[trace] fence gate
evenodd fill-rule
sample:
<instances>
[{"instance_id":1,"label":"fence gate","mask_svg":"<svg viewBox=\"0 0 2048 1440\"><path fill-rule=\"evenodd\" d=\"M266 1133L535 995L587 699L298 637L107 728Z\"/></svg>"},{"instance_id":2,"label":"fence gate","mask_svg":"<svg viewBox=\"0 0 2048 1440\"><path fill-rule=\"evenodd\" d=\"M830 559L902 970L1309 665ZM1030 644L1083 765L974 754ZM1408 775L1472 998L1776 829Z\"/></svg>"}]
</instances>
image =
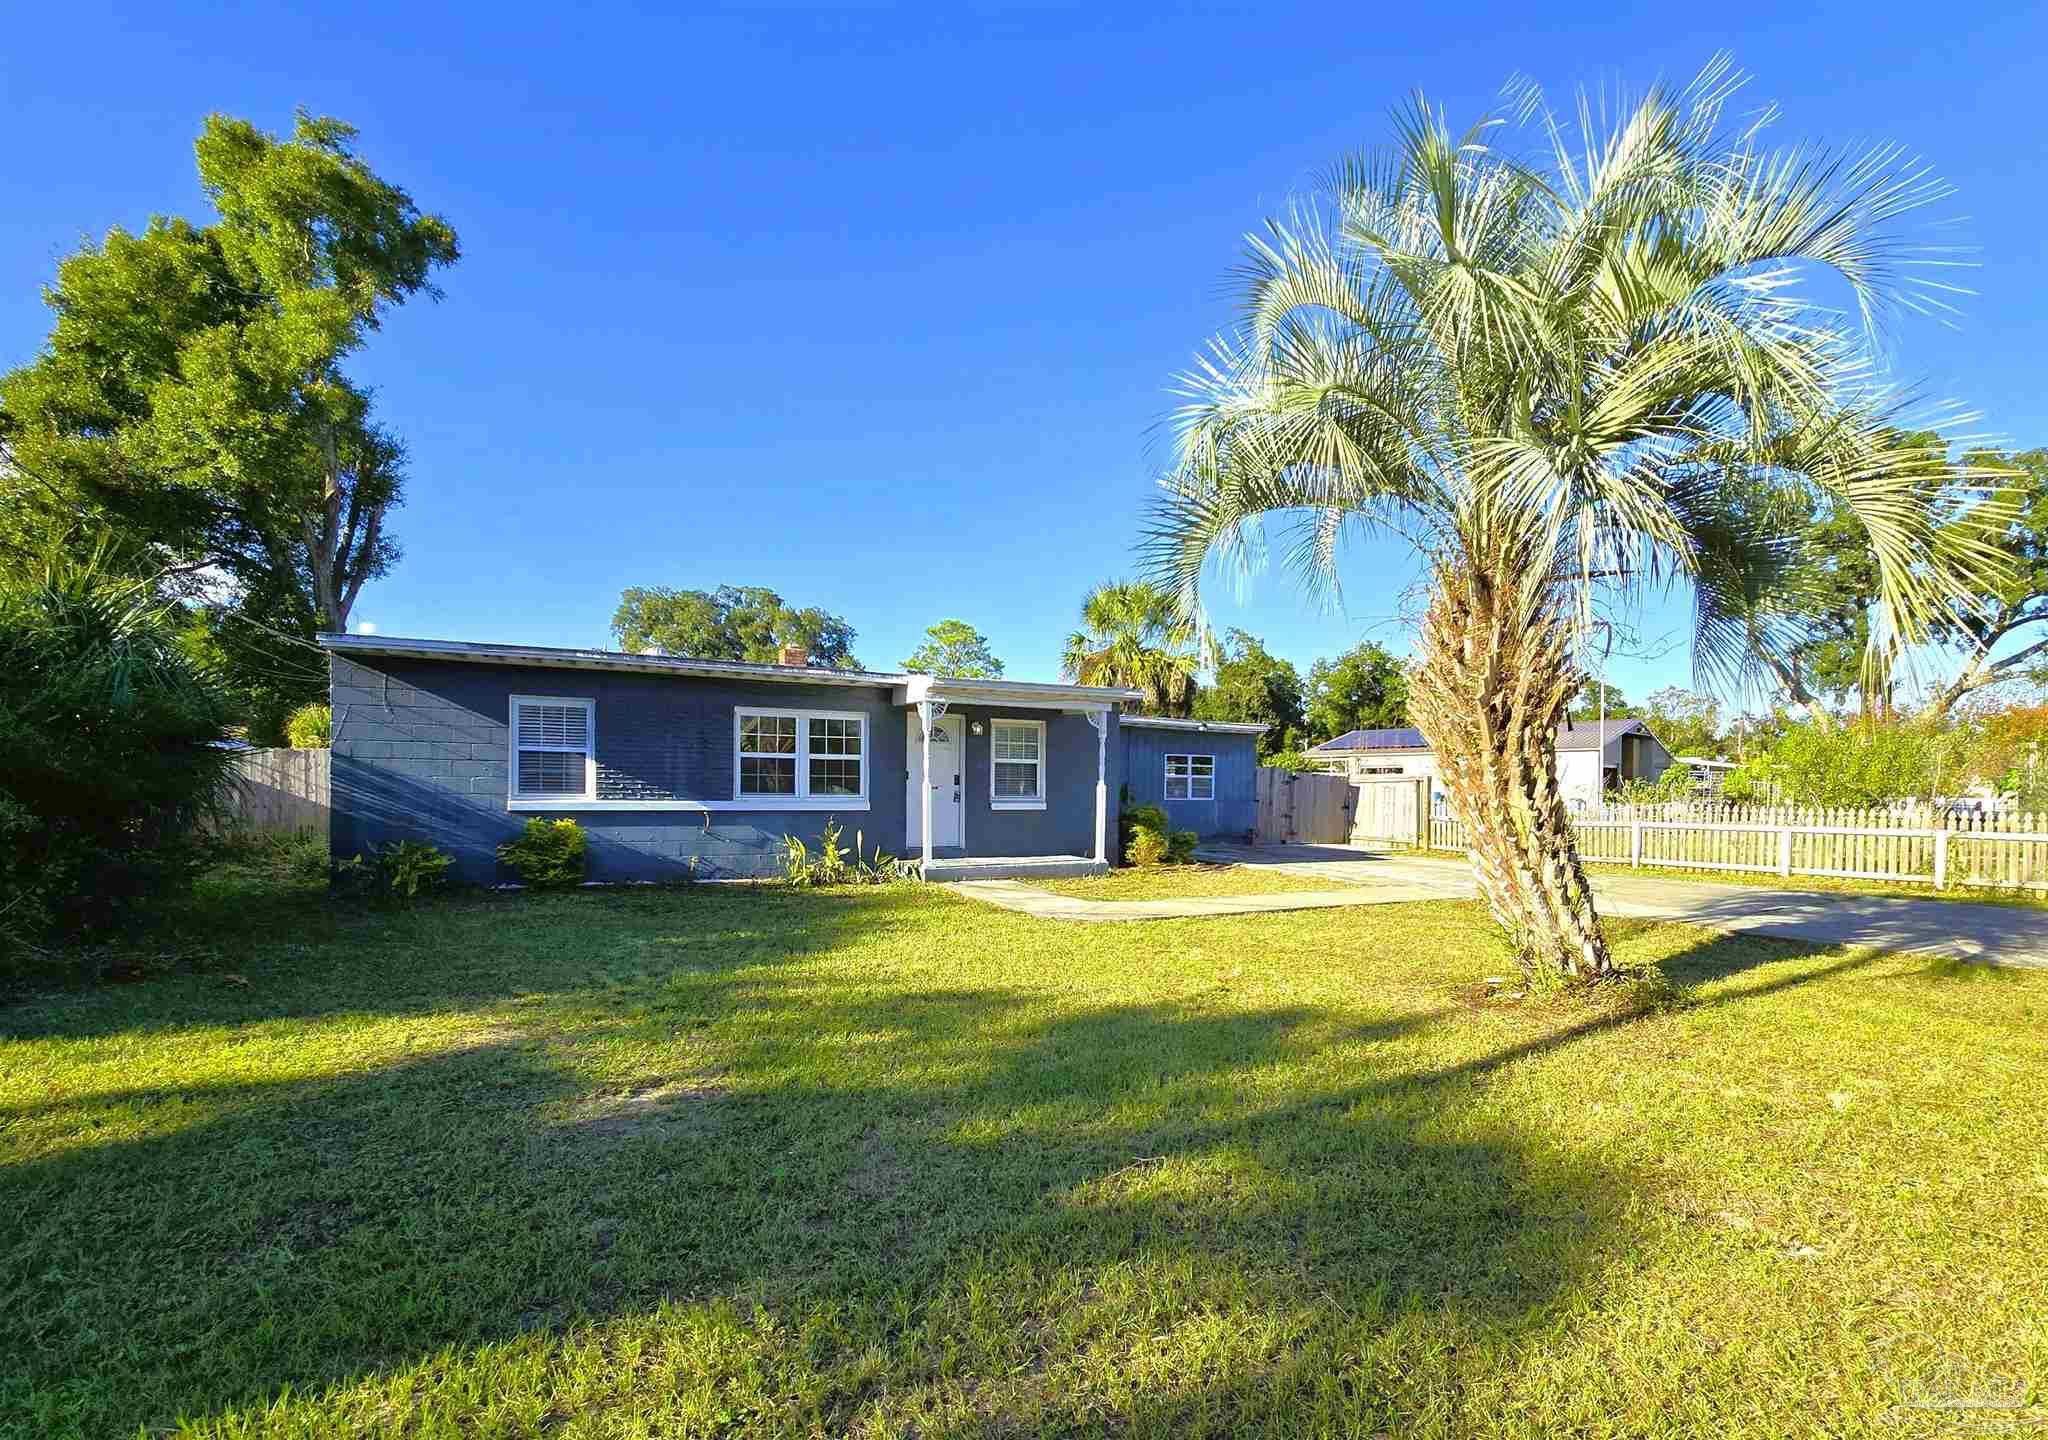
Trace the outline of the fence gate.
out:
<instances>
[{"instance_id":1,"label":"fence gate","mask_svg":"<svg viewBox=\"0 0 2048 1440\"><path fill-rule=\"evenodd\" d=\"M1426 844L1428 838L1423 832L1429 813L1429 781L1428 777L1393 776L1376 778L1362 778L1351 782L1356 794L1351 842L1363 844L1396 844L1414 846Z\"/></svg>"},{"instance_id":2,"label":"fence gate","mask_svg":"<svg viewBox=\"0 0 2048 1440\"><path fill-rule=\"evenodd\" d=\"M1354 789L1345 777L1306 772L1294 772L1278 767L1262 766L1256 772L1257 838L1264 843L1344 844L1349 840L1353 826Z\"/></svg>"}]
</instances>

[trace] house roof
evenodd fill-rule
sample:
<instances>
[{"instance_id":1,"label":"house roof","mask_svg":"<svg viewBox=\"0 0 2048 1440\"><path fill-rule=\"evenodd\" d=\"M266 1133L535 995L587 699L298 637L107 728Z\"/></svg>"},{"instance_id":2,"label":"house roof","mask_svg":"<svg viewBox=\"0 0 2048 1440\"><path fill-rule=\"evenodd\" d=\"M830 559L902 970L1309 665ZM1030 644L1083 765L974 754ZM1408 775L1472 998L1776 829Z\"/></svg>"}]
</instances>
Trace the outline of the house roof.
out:
<instances>
[{"instance_id":1,"label":"house roof","mask_svg":"<svg viewBox=\"0 0 2048 1440\"><path fill-rule=\"evenodd\" d=\"M1264 732L1271 727L1263 723L1242 723L1134 715L1121 717L1120 726L1226 734L1241 734L1256 735Z\"/></svg>"},{"instance_id":2,"label":"house roof","mask_svg":"<svg viewBox=\"0 0 2048 1440\"><path fill-rule=\"evenodd\" d=\"M1430 748L1419 729L1410 728L1357 729L1310 748L1307 754L1327 754L1358 751L1401 750L1425 751Z\"/></svg>"},{"instance_id":3,"label":"house roof","mask_svg":"<svg viewBox=\"0 0 2048 1440\"><path fill-rule=\"evenodd\" d=\"M1557 730L1556 747L1559 752L1594 751L1604 749L1607 743L1623 735L1634 733L1650 734L1648 727L1639 719L1620 719L1603 722L1566 722Z\"/></svg>"},{"instance_id":4,"label":"house roof","mask_svg":"<svg viewBox=\"0 0 2048 1440\"><path fill-rule=\"evenodd\" d=\"M936 698L985 698L996 701L1076 701L1096 705L1142 699L1138 690L991 679L958 680L917 674L803 667L602 650L453 641L378 635L352 635L324 632L317 636L318 643L329 652L471 663L635 672L815 685L903 687L914 700L929 692Z\"/></svg>"},{"instance_id":5,"label":"house roof","mask_svg":"<svg viewBox=\"0 0 2048 1440\"><path fill-rule=\"evenodd\" d=\"M1407 751L1426 752L1431 748L1418 728L1389 728L1354 730L1309 749L1306 754L1324 755L1373 751ZM1565 722L1557 731L1556 747L1561 752L1593 751L1602 750L1607 742L1629 733L1651 733L1640 719L1618 719L1601 722Z\"/></svg>"}]
</instances>

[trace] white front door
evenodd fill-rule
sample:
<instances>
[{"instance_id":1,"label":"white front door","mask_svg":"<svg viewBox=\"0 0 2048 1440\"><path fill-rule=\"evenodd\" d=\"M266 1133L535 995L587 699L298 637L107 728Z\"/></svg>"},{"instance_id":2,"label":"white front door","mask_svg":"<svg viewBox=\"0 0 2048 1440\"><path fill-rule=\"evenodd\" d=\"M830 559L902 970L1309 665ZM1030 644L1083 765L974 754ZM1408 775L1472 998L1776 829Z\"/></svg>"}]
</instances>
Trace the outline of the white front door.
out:
<instances>
[{"instance_id":1,"label":"white front door","mask_svg":"<svg viewBox=\"0 0 2048 1440\"><path fill-rule=\"evenodd\" d=\"M965 720L949 714L934 721L930 741L931 768L929 788L932 822L933 847L956 847L962 844L964 757L963 740ZM924 770L924 743L916 710L907 712L909 775L906 798L908 813L908 848L914 853L923 850L923 809L927 780Z\"/></svg>"}]
</instances>

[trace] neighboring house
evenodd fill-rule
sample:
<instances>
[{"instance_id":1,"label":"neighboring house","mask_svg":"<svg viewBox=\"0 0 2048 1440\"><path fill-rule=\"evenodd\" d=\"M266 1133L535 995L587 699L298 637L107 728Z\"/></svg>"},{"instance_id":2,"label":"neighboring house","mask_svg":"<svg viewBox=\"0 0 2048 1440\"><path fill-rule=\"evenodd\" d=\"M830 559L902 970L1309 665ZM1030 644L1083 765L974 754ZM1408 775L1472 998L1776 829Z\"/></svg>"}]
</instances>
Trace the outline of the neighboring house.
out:
<instances>
[{"instance_id":1,"label":"neighboring house","mask_svg":"<svg viewBox=\"0 0 2048 1440\"><path fill-rule=\"evenodd\" d=\"M1640 719L1595 722L1565 723L1557 732L1559 783L1568 803L1578 806L1597 804L1605 791L1631 780L1655 781L1675 760ZM1441 778L1436 760L1419 729L1358 729L1304 751L1330 771L1355 779L1381 775L1429 776L1435 783ZM1442 796L1442 784L1432 783L1433 796Z\"/></svg>"},{"instance_id":2,"label":"neighboring house","mask_svg":"<svg viewBox=\"0 0 2048 1440\"><path fill-rule=\"evenodd\" d=\"M1123 747L1123 789L1134 804L1157 804L1166 811L1172 828L1192 830L1204 838L1215 836L1245 837L1254 829L1257 817L1256 778L1258 769L1257 738L1269 727L1261 725L1126 715L1119 720Z\"/></svg>"},{"instance_id":3,"label":"neighboring house","mask_svg":"<svg viewBox=\"0 0 2048 1440\"><path fill-rule=\"evenodd\" d=\"M1691 775L1696 792L1702 796L1720 796L1723 792L1728 775L1738 768L1737 763L1697 756L1675 756L1675 764L1685 767Z\"/></svg>"},{"instance_id":4,"label":"neighboring house","mask_svg":"<svg viewBox=\"0 0 2048 1440\"><path fill-rule=\"evenodd\" d=\"M778 666L616 652L322 634L331 662L333 852L345 857L407 837L450 851L461 879L482 885L505 878L494 851L534 816L575 818L589 835L589 878L604 881L763 876L778 872L786 835L816 846L826 823L837 820L845 843L928 861L928 875L1094 873L1115 856L1114 803L1122 777L1121 709L1141 696L1126 689L809 668L798 651Z\"/></svg>"}]
</instances>

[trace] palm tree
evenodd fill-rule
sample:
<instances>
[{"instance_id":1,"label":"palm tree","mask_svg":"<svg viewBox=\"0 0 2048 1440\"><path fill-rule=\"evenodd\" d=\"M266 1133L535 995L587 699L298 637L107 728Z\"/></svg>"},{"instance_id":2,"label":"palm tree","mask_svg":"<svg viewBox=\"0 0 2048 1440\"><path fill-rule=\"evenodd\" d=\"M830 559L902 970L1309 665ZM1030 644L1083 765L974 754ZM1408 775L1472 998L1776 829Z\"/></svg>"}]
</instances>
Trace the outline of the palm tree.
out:
<instances>
[{"instance_id":1,"label":"palm tree","mask_svg":"<svg viewBox=\"0 0 2048 1440\"><path fill-rule=\"evenodd\" d=\"M1653 90L1600 132L1582 100L1575 138L1528 86L1509 92L1520 121L1541 134L1540 162L1516 159L1493 118L1458 139L1421 99L1399 115L1394 147L1341 165L1322 193L1248 243L1243 321L1186 377L1177 460L1147 531L1152 574L1193 615L1211 561L1250 571L1263 559L1262 520L1283 511L1299 522L1290 560L1313 585L1334 586L1339 540L1356 529L1411 537L1424 556L1430 589L1414 665L1411 713L1435 749L1452 810L1470 826L1472 864L1483 893L1529 971L1597 979L1613 968L1556 782L1554 733L1583 677L1577 658L1597 613L1673 584L1690 589L1696 668L1710 681L1751 681L1802 637L1799 611L1782 603L1805 501L1834 496L1863 522L1877 557L1873 659L1921 640L1989 554L1966 535L1936 540L1937 511L1982 475L1943 470L1900 424L1901 401L1877 380L1872 329L1892 309L1937 310L1946 291L1898 233L1901 216L1946 192L1890 146L1850 155L1763 147L1768 111L1731 130L1721 112L1742 78L1719 59L1679 95ZM1855 303L1852 317L1816 302L1807 285L1815 271Z\"/></svg>"},{"instance_id":2,"label":"palm tree","mask_svg":"<svg viewBox=\"0 0 2048 1440\"><path fill-rule=\"evenodd\" d=\"M1062 661L1066 677L1077 684L1131 687L1146 692L1146 710L1160 714L1184 716L1191 711L1199 662L1198 650L1199 626L1183 617L1173 595L1145 581L1104 583L1089 591L1081 607L1082 630L1069 634Z\"/></svg>"}]
</instances>

